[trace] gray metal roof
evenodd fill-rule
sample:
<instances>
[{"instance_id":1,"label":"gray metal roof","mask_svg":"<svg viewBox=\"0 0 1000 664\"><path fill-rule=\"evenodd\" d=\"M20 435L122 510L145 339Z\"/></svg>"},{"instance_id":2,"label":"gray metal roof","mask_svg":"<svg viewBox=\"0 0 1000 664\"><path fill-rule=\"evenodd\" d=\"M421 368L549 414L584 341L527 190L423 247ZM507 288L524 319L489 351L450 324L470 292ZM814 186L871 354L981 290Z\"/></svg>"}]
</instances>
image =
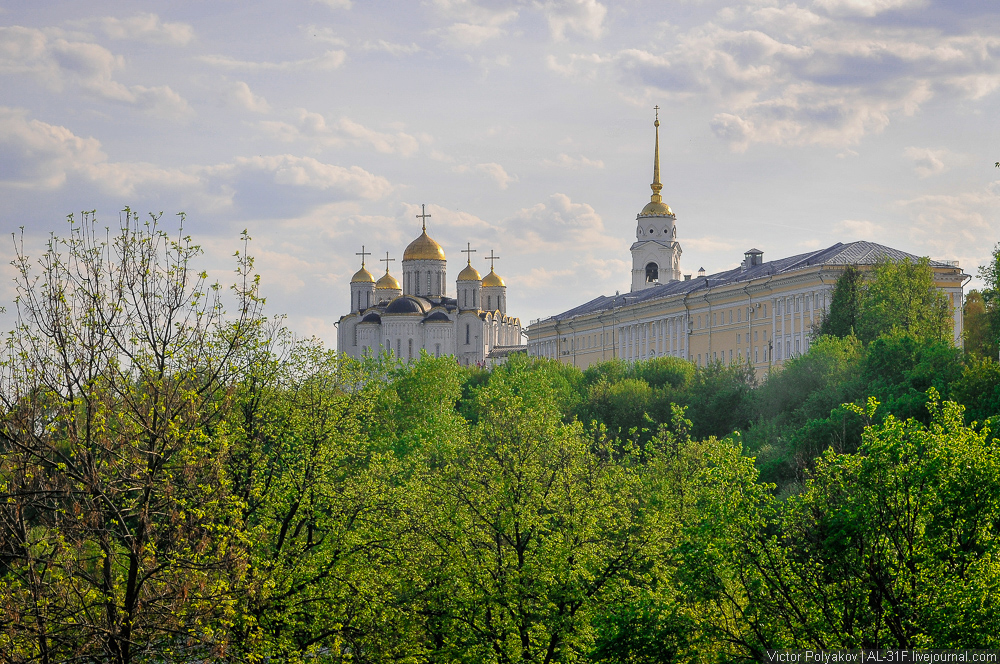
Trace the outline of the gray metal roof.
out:
<instances>
[{"instance_id":1,"label":"gray metal roof","mask_svg":"<svg viewBox=\"0 0 1000 664\"><path fill-rule=\"evenodd\" d=\"M846 243L838 243L824 249L766 262L745 269L741 267L709 275L696 277L689 280L668 282L637 291L615 296L600 296L588 302L544 320L562 320L646 301L681 295L707 288L753 280L764 277L788 273L820 265L872 265L881 255L894 260L916 260L920 257L887 246L865 241ZM931 260L931 267L955 267L946 263Z\"/></svg>"}]
</instances>

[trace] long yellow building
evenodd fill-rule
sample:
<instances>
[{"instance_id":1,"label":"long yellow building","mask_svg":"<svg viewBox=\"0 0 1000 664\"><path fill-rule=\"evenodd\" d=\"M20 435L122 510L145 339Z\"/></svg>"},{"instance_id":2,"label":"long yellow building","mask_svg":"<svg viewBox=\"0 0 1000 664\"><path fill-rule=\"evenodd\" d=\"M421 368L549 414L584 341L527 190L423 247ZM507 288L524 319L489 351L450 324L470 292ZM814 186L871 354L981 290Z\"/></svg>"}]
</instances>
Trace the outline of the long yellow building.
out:
<instances>
[{"instance_id":1,"label":"long yellow building","mask_svg":"<svg viewBox=\"0 0 1000 664\"><path fill-rule=\"evenodd\" d=\"M603 296L552 317L532 322L527 329L529 355L552 358L583 368L595 363L618 358L629 361L665 356L685 358L703 366L711 362L749 362L763 378L772 367L808 350L813 329L828 310L836 280L848 265L871 266L881 257L917 260L916 256L882 245L863 241L837 244L820 250L766 262L760 249L748 249L739 268L714 274L682 274L680 267L681 246L677 239L676 216L660 195L658 128L657 120L651 200L637 216L636 242L632 246L632 291L625 295ZM954 343L961 346L963 287L969 278L955 262L931 261L937 285L947 295L952 306Z\"/></svg>"}]
</instances>

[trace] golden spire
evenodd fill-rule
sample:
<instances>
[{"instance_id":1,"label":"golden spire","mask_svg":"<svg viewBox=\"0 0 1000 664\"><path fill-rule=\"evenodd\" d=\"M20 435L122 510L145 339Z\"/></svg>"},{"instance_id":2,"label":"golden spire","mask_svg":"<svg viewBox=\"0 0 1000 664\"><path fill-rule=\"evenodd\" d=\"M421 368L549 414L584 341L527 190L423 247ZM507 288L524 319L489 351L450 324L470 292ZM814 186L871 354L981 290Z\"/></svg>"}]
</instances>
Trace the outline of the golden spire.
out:
<instances>
[{"instance_id":1,"label":"golden spire","mask_svg":"<svg viewBox=\"0 0 1000 664\"><path fill-rule=\"evenodd\" d=\"M654 122L655 132L655 139L654 160L653 181L650 186L652 190L651 200L646 205L638 216L673 216L671 209L667 205L663 203L660 193L662 189L662 185L660 181L659 156L659 143L658 130L659 126L658 113L659 107L655 105L656 117Z\"/></svg>"},{"instance_id":2,"label":"golden spire","mask_svg":"<svg viewBox=\"0 0 1000 664\"><path fill-rule=\"evenodd\" d=\"M653 193L650 200L655 203L663 202L660 193L662 186L660 182L659 161L659 152L658 129L659 125L658 116L659 105L654 107L656 114L654 123L655 131L654 171L653 176L653 180L651 187Z\"/></svg>"}]
</instances>

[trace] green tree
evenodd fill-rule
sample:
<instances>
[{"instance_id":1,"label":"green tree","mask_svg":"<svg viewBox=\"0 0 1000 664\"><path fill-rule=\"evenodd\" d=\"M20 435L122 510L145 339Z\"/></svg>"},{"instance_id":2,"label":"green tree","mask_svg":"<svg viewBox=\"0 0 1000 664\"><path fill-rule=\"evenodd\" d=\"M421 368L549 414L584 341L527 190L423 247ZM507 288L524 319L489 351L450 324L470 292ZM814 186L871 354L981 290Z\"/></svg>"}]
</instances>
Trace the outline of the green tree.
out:
<instances>
[{"instance_id":1,"label":"green tree","mask_svg":"<svg viewBox=\"0 0 1000 664\"><path fill-rule=\"evenodd\" d=\"M759 596L762 608L787 625L787 642L820 648L884 648L985 646L997 643L1000 615L989 598L1000 584L1000 520L1000 506L995 497L1000 489L1000 447L988 430L977 431L965 426L960 405L940 402L934 389L929 390L930 425L890 417L866 429L858 454L825 453L803 494L786 502L780 516L780 533L751 559L766 581ZM859 413L870 420L875 417L877 402L872 400Z\"/></svg>"},{"instance_id":2,"label":"green tree","mask_svg":"<svg viewBox=\"0 0 1000 664\"><path fill-rule=\"evenodd\" d=\"M978 276L984 283L981 293L985 310L986 323L985 327L988 335L988 342L984 344L984 351L988 349L990 355L995 357L1000 346L1000 242L994 247L990 262L979 267Z\"/></svg>"},{"instance_id":3,"label":"green tree","mask_svg":"<svg viewBox=\"0 0 1000 664\"><path fill-rule=\"evenodd\" d=\"M838 278L833 292L829 314L823 319L817 334L841 337L846 337L854 334L858 324L864 281L864 277L855 265L848 265Z\"/></svg>"},{"instance_id":4,"label":"green tree","mask_svg":"<svg viewBox=\"0 0 1000 664\"><path fill-rule=\"evenodd\" d=\"M952 395L957 401L965 406L967 420L982 422L1000 415L1000 364L991 357L973 357L967 361L960 378L952 384Z\"/></svg>"},{"instance_id":5,"label":"green tree","mask_svg":"<svg viewBox=\"0 0 1000 664\"><path fill-rule=\"evenodd\" d=\"M908 259L897 261L880 258L874 266L862 294L858 322L858 337L867 343L896 329L920 339L946 340L952 327L950 307L947 297L934 285L934 274L928 258L921 258L915 261Z\"/></svg>"},{"instance_id":6,"label":"green tree","mask_svg":"<svg viewBox=\"0 0 1000 664\"><path fill-rule=\"evenodd\" d=\"M997 358L996 343L990 329L990 320L987 314L986 305L981 292L977 290L971 290L966 296L963 308L964 346L966 352L983 357Z\"/></svg>"},{"instance_id":7,"label":"green tree","mask_svg":"<svg viewBox=\"0 0 1000 664\"><path fill-rule=\"evenodd\" d=\"M228 482L220 460L226 455L226 439L218 433L238 352L255 335L261 304L251 258L237 251L237 283L233 288L234 315L225 315L220 290L190 264L200 252L178 225L176 240L168 236L155 216L144 224L126 208L116 235L105 234L91 212L72 218L67 237L52 237L37 264L17 244L18 324L4 351L0 392L0 494L0 543L3 553L0 581L6 608L0 648L8 661L64 661L75 658L127 664L140 658L209 658L226 648L211 626L231 613L230 574L237 572L242 550L232 529Z\"/></svg>"},{"instance_id":8,"label":"green tree","mask_svg":"<svg viewBox=\"0 0 1000 664\"><path fill-rule=\"evenodd\" d=\"M430 466L411 483L411 493L419 506L410 559L419 571L409 592L416 600L411 607L425 627L424 642L430 661L507 662L548 662L577 660L590 649L593 638L590 617L610 587L639 568L660 549L659 512L645 494L638 466L616 462L606 444L595 447L578 423L564 424L559 407L560 393L543 366L526 362L496 370L477 395L479 419L466 441L440 469Z\"/></svg>"},{"instance_id":9,"label":"green tree","mask_svg":"<svg viewBox=\"0 0 1000 664\"><path fill-rule=\"evenodd\" d=\"M401 647L391 598L396 564L395 527L401 507L400 464L392 442L370 439L365 430L385 402L386 384L369 379L385 370L378 362L360 363L322 348L316 341L291 342L288 351L275 356L266 346L246 360L246 372L236 397L237 406L228 421L233 442L227 465L241 509L241 530L251 551L239 591L239 610L234 620L233 659L240 661L291 661L351 659L345 653L367 653L360 661L392 659ZM399 374L394 384L405 383L410 376ZM433 394L427 395L431 404L439 403Z\"/></svg>"}]
</instances>

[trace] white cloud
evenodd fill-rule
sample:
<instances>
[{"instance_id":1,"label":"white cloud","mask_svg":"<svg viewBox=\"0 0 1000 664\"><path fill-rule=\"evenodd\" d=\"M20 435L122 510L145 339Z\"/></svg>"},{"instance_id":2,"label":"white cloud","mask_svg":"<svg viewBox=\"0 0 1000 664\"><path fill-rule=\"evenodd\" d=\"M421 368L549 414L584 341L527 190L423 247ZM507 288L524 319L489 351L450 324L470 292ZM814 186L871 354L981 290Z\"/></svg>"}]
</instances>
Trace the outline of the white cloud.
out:
<instances>
[{"instance_id":1,"label":"white cloud","mask_svg":"<svg viewBox=\"0 0 1000 664\"><path fill-rule=\"evenodd\" d=\"M616 244L616 240L606 235L602 218L589 204L575 203L565 194L557 193L551 195L547 202L521 209L512 217L501 222L509 238L519 252L530 254L564 250L567 242L576 249L603 249Z\"/></svg>"},{"instance_id":2,"label":"white cloud","mask_svg":"<svg viewBox=\"0 0 1000 664\"><path fill-rule=\"evenodd\" d=\"M291 61L274 62L241 60L223 55L212 55L202 56L198 58L205 63L225 69L242 70L254 72L263 71L275 71L328 70L336 69L343 65L346 60L346 52L342 50L329 50L323 54L317 57Z\"/></svg>"},{"instance_id":3,"label":"white cloud","mask_svg":"<svg viewBox=\"0 0 1000 664\"><path fill-rule=\"evenodd\" d=\"M385 196L392 188L386 179L354 166L348 168L321 162L311 157L301 157L289 154L264 156L238 157L231 162L197 169L200 172L215 178L234 180L246 174L263 174L275 184L323 190L333 189L351 196L372 200Z\"/></svg>"},{"instance_id":4,"label":"white cloud","mask_svg":"<svg viewBox=\"0 0 1000 664\"><path fill-rule=\"evenodd\" d=\"M581 155L575 158L561 152L554 160L545 159L542 163L546 166L564 168L576 170L584 168L604 169L604 162L599 159L591 159Z\"/></svg>"},{"instance_id":5,"label":"white cloud","mask_svg":"<svg viewBox=\"0 0 1000 664\"><path fill-rule=\"evenodd\" d=\"M822 9L834 15L872 17L882 12L893 10L922 8L927 5L927 0L814 0L813 5Z\"/></svg>"},{"instance_id":6,"label":"white cloud","mask_svg":"<svg viewBox=\"0 0 1000 664\"><path fill-rule=\"evenodd\" d=\"M388 42L384 40L380 39L376 41L366 41L362 46L363 50L385 52L395 56L410 55L423 51L421 47L414 42L408 45Z\"/></svg>"},{"instance_id":7,"label":"white cloud","mask_svg":"<svg viewBox=\"0 0 1000 664\"><path fill-rule=\"evenodd\" d=\"M541 8L548 21L552 37L557 41L565 39L567 29L593 39L597 39L602 35L603 23L607 13L606 7L596 0L550 0L542 3Z\"/></svg>"},{"instance_id":8,"label":"white cloud","mask_svg":"<svg viewBox=\"0 0 1000 664\"><path fill-rule=\"evenodd\" d=\"M311 24L306 26L302 29L303 34L321 42L343 48L348 46L348 42L339 36L339 34L329 27Z\"/></svg>"},{"instance_id":9,"label":"white cloud","mask_svg":"<svg viewBox=\"0 0 1000 664\"><path fill-rule=\"evenodd\" d=\"M913 146L905 148L903 155L913 162L914 170L920 178L924 178L942 173L946 170L946 165L944 159L948 157L950 153L947 149L936 150L932 150L928 148L918 148Z\"/></svg>"},{"instance_id":10,"label":"white cloud","mask_svg":"<svg viewBox=\"0 0 1000 664\"><path fill-rule=\"evenodd\" d=\"M254 94L247 83L242 81L236 81L231 84L226 92L226 98L229 103L237 107L256 113L266 113L270 111L270 105L264 97Z\"/></svg>"},{"instance_id":11,"label":"white cloud","mask_svg":"<svg viewBox=\"0 0 1000 664\"><path fill-rule=\"evenodd\" d=\"M907 214L911 218L907 228L911 240L923 246L927 255L945 258L960 258L965 265L974 264L987 256L992 242L984 242L982 238L997 238L1000 234L1000 181L995 181L978 190L944 194L929 194L896 201L894 206Z\"/></svg>"},{"instance_id":12,"label":"white cloud","mask_svg":"<svg viewBox=\"0 0 1000 664\"><path fill-rule=\"evenodd\" d=\"M711 100L718 108L710 123L714 133L738 151L758 143L785 145L827 145L841 148L858 143L864 136L880 132L896 117L912 115L937 96L961 99L979 99L1000 89L1000 61L991 55L1000 49L1000 38L977 34L943 34L927 28L883 28L854 20L825 17L798 6L771 4L731 10L726 22L738 26L732 29L710 22L676 34L663 50L628 48L611 55L575 54L560 62L550 56L549 67L568 77L594 78L595 72L608 67L631 89L644 91L640 97Z\"/></svg>"},{"instance_id":13,"label":"white cloud","mask_svg":"<svg viewBox=\"0 0 1000 664\"><path fill-rule=\"evenodd\" d=\"M347 10L351 9L352 5L351 0L313 0L315 2L326 5L334 9L342 9Z\"/></svg>"},{"instance_id":14,"label":"white cloud","mask_svg":"<svg viewBox=\"0 0 1000 664\"><path fill-rule=\"evenodd\" d=\"M859 240L875 241L883 236L883 227L871 221L865 220L843 220L834 225L834 227L838 234L846 239Z\"/></svg>"},{"instance_id":15,"label":"white cloud","mask_svg":"<svg viewBox=\"0 0 1000 664\"><path fill-rule=\"evenodd\" d=\"M148 13L142 13L123 19L108 17L99 20L99 24L106 35L114 39L128 39L148 42L183 46L191 42L194 37L193 27L189 24L177 22L163 22L156 14Z\"/></svg>"},{"instance_id":16,"label":"white cloud","mask_svg":"<svg viewBox=\"0 0 1000 664\"><path fill-rule=\"evenodd\" d=\"M434 0L434 5L440 13L455 22L434 31L445 45L457 48L476 47L507 34L505 26L518 16L518 9L506 6L497 8L487 7L470 0Z\"/></svg>"},{"instance_id":17,"label":"white cloud","mask_svg":"<svg viewBox=\"0 0 1000 664\"><path fill-rule=\"evenodd\" d=\"M404 156L411 156L419 150L420 140L416 137L401 131L393 133L376 131L345 117L329 125L323 115L303 109L296 109L296 116L292 122L278 121L266 121L259 124L265 131L285 141L309 140L329 146L337 146L349 143L373 147L377 152L388 154L400 154Z\"/></svg>"},{"instance_id":18,"label":"white cloud","mask_svg":"<svg viewBox=\"0 0 1000 664\"><path fill-rule=\"evenodd\" d=\"M72 85L97 98L130 106L158 117L177 120L189 117L193 112L186 100L168 86L125 85L113 79L114 72L125 67L124 59L97 44L79 41L69 41L61 37L51 38L44 31L17 26L0 28L0 73L29 74L34 79L53 90L60 91L67 85Z\"/></svg>"},{"instance_id":19,"label":"white cloud","mask_svg":"<svg viewBox=\"0 0 1000 664\"><path fill-rule=\"evenodd\" d=\"M512 176L508 174L501 164L493 162L472 165L466 164L460 165L453 168L453 172L462 173L476 172L484 175L495 181L500 190L506 190L511 182L518 182L517 176Z\"/></svg>"},{"instance_id":20,"label":"white cloud","mask_svg":"<svg viewBox=\"0 0 1000 664\"><path fill-rule=\"evenodd\" d=\"M103 162L106 158L97 139L78 137L65 127L52 125L33 119L29 120L25 110L0 107L0 145L3 158L0 168L0 183L20 187L45 190L57 188L65 182L68 172L86 165Z\"/></svg>"},{"instance_id":21,"label":"white cloud","mask_svg":"<svg viewBox=\"0 0 1000 664\"><path fill-rule=\"evenodd\" d=\"M110 162L97 139L79 137L65 127L48 124L28 117L25 110L0 107L0 150L4 155L0 184L13 187L43 190L57 189L74 177L109 194L120 197L147 197L163 191L171 191L180 200L185 200L203 209L222 209L232 206L234 198L240 193L258 195L262 184L333 192L341 198L374 200L386 196L393 188L388 181L357 166L344 167L290 154L234 158L231 162L207 166L192 165L172 168L141 162Z\"/></svg>"}]
</instances>

